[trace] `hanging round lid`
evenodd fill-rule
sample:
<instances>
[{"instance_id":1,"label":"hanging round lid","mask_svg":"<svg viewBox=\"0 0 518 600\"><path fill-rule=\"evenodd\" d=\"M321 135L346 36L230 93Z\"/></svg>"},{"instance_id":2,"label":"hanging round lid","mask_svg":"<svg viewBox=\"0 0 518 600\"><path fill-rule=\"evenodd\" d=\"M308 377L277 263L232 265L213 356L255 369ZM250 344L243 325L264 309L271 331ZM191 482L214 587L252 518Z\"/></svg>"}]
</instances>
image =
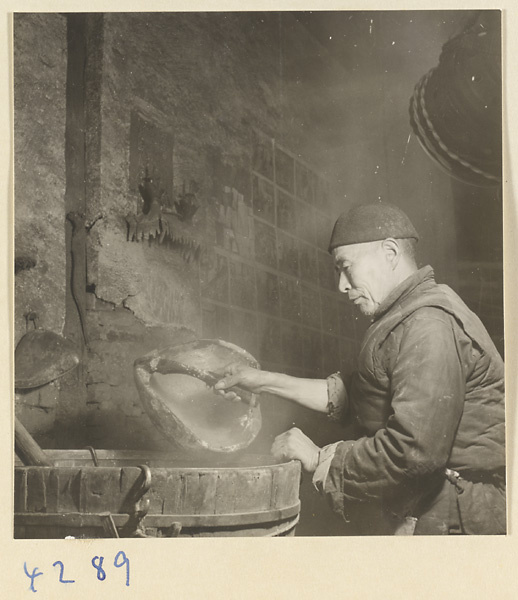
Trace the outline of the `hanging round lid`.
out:
<instances>
[{"instance_id":1,"label":"hanging round lid","mask_svg":"<svg viewBox=\"0 0 518 600\"><path fill-rule=\"evenodd\" d=\"M77 367L80 361L77 351L73 343L54 332L38 328L24 334L18 343L15 350L15 389L32 389L46 384L57 379Z\"/></svg>"}]
</instances>

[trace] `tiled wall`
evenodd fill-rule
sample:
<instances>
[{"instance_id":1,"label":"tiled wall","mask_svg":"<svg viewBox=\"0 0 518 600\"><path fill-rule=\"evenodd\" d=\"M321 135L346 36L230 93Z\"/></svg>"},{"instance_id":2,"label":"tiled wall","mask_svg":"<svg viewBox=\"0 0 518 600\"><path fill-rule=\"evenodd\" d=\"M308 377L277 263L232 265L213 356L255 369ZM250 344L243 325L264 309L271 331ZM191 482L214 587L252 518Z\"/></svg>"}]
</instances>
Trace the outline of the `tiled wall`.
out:
<instances>
[{"instance_id":1,"label":"tiled wall","mask_svg":"<svg viewBox=\"0 0 518 600\"><path fill-rule=\"evenodd\" d=\"M200 268L202 307L202 332L204 337L218 337L229 340L244 347L258 358L264 368L304 376L322 377L340 368L340 363L350 355L349 348L356 337L355 318L348 310L336 289L332 260L327 247L335 213L329 185L318 173L274 141L258 134L254 140L251 179L251 198L247 198L234 188L226 187L217 225L219 230L214 248Z\"/></svg>"}]
</instances>

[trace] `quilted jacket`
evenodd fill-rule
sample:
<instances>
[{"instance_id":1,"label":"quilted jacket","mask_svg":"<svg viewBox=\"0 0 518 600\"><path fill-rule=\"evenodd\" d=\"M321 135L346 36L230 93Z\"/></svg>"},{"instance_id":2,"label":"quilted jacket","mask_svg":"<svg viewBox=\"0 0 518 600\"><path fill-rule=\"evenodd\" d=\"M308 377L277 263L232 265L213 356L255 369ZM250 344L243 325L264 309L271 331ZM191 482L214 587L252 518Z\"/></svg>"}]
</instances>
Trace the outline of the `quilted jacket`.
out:
<instances>
[{"instance_id":1,"label":"quilted jacket","mask_svg":"<svg viewBox=\"0 0 518 600\"><path fill-rule=\"evenodd\" d=\"M413 516L440 528L426 533L448 533L449 528L460 526L463 533L503 533L505 529L504 363L481 321L448 286L436 284L432 267L424 267L396 288L382 304L364 338L356 369L344 383L344 393L338 407L342 417L355 419L362 435L356 440L338 444L323 488L335 510L345 515L353 505L368 502L378 504L386 514L401 518ZM447 469L461 476L452 483L444 476ZM454 487L455 499L450 498ZM439 515L434 522L434 511Z\"/></svg>"}]
</instances>

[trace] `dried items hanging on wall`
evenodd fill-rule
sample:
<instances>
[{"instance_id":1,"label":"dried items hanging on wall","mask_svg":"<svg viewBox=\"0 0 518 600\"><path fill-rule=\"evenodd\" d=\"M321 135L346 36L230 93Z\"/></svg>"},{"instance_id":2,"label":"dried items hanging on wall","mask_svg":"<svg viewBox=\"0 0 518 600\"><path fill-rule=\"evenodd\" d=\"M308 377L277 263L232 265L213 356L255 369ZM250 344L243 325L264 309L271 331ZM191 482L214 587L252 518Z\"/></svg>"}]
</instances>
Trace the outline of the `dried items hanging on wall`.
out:
<instances>
[{"instance_id":1,"label":"dried items hanging on wall","mask_svg":"<svg viewBox=\"0 0 518 600\"><path fill-rule=\"evenodd\" d=\"M147 167L144 176L138 187L143 201L142 211L137 214L129 213L126 218L128 228L127 235L128 241L156 241L159 245L166 241L171 248L179 251L183 259L187 262L195 261L199 262L206 249L201 240L197 239L192 230L192 220L199 207L195 191L197 187L195 182L191 182L188 191L183 184L182 192L174 203L172 208L162 205L161 200L163 192L154 182Z\"/></svg>"},{"instance_id":2,"label":"dried items hanging on wall","mask_svg":"<svg viewBox=\"0 0 518 600\"><path fill-rule=\"evenodd\" d=\"M162 244L178 252L186 262L199 261L205 250L204 242L197 237L192 225L192 220L199 207L197 198L198 186L195 181L190 182L187 190L184 184L180 193L174 194L173 177L173 157L174 137L166 116L147 106L144 111L141 107L131 112L129 182L131 191L139 191L141 200L138 204L136 214L132 213L126 216L128 241Z\"/></svg>"}]
</instances>

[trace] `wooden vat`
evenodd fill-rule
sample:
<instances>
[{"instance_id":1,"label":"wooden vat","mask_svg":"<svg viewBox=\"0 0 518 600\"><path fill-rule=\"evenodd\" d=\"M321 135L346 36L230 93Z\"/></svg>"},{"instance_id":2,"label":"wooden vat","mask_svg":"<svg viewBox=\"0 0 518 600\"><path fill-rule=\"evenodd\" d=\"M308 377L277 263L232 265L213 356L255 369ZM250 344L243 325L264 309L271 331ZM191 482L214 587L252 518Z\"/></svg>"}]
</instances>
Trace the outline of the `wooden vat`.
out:
<instances>
[{"instance_id":1,"label":"wooden vat","mask_svg":"<svg viewBox=\"0 0 518 600\"><path fill-rule=\"evenodd\" d=\"M300 464L297 460L274 465L272 457L250 455L221 459L209 466L195 466L191 459L173 457L161 453L99 450L92 454L87 450L46 450L54 467L35 467L15 466L15 497L14 538L44 538L155 537L248 536L276 536L293 535L299 517L300 505L299 498Z\"/></svg>"}]
</instances>

